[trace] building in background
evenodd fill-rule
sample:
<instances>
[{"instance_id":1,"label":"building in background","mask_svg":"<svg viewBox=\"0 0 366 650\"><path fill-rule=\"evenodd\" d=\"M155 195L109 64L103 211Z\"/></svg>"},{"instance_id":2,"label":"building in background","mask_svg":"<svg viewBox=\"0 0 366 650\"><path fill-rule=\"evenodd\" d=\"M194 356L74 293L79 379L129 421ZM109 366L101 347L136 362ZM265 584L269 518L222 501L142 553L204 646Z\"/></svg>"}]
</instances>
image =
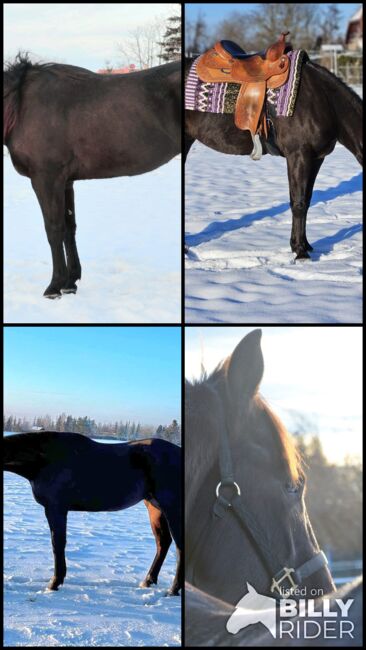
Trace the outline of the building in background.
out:
<instances>
[{"instance_id":1,"label":"building in background","mask_svg":"<svg viewBox=\"0 0 366 650\"><path fill-rule=\"evenodd\" d=\"M137 71L138 69L135 64L129 64L129 65L122 68L112 69L114 68L108 68L96 70L98 74L124 74Z\"/></svg>"},{"instance_id":2,"label":"building in background","mask_svg":"<svg viewBox=\"0 0 366 650\"><path fill-rule=\"evenodd\" d=\"M348 24L345 40L345 45L348 50L363 50L363 7L361 6L354 15L353 15Z\"/></svg>"}]
</instances>

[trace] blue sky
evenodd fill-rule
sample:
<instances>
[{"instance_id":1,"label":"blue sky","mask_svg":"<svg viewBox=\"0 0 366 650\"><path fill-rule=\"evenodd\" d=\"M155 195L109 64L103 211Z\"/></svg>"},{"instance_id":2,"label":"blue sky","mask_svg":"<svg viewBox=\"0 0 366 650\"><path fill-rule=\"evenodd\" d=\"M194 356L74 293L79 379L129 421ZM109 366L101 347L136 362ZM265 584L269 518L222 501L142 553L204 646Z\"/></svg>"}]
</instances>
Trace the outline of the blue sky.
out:
<instances>
[{"instance_id":1,"label":"blue sky","mask_svg":"<svg viewBox=\"0 0 366 650\"><path fill-rule=\"evenodd\" d=\"M265 366L261 392L289 428L294 424L294 414L304 414L309 424L307 431L319 434L329 459L340 463L347 454L360 458L362 451L362 327L279 327L263 326L261 342ZM199 377L202 360L208 372L212 371L220 361L230 354L239 342L254 327L187 327L186 331L185 374L188 379Z\"/></svg>"},{"instance_id":2,"label":"blue sky","mask_svg":"<svg viewBox=\"0 0 366 650\"><path fill-rule=\"evenodd\" d=\"M5 413L25 417L48 414L53 416L63 412L77 416L89 416L98 421L133 420L142 424L166 424L181 416L181 339L179 327L5 327L4 379L5 383Z\"/></svg>"},{"instance_id":3,"label":"blue sky","mask_svg":"<svg viewBox=\"0 0 366 650\"><path fill-rule=\"evenodd\" d=\"M180 11L180 7L174 3L24 3L4 3L4 47L5 59L13 58L19 49L27 50L37 59L73 64L95 70L104 66L106 59L114 63L136 63L136 61L122 61L123 57L118 52L117 45L125 42L136 28L153 23L157 19L164 19L173 13Z\"/></svg>"},{"instance_id":4,"label":"blue sky","mask_svg":"<svg viewBox=\"0 0 366 650\"><path fill-rule=\"evenodd\" d=\"M203 15L208 25L212 26L224 19L231 13L235 11L239 11L243 14L250 12L260 5L253 3L185 3L185 21L194 21L199 15ZM356 11L360 7L360 3L336 3L341 13L341 30L345 31L348 20ZM323 7L329 6L329 3L316 3L325 5Z\"/></svg>"}]
</instances>

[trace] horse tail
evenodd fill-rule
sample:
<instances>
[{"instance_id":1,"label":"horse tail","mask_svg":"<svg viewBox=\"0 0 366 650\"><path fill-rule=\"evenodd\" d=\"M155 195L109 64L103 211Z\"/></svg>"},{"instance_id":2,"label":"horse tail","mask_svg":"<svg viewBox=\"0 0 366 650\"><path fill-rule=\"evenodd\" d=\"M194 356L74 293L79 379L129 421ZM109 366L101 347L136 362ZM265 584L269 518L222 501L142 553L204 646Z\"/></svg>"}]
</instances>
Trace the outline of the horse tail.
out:
<instances>
[{"instance_id":1,"label":"horse tail","mask_svg":"<svg viewBox=\"0 0 366 650\"><path fill-rule=\"evenodd\" d=\"M7 139L15 126L19 110L21 98L21 91L27 72L34 66L28 57L28 53L23 54L19 52L15 58L14 62L5 64L4 75L4 102L3 125L3 142L5 145Z\"/></svg>"}]
</instances>

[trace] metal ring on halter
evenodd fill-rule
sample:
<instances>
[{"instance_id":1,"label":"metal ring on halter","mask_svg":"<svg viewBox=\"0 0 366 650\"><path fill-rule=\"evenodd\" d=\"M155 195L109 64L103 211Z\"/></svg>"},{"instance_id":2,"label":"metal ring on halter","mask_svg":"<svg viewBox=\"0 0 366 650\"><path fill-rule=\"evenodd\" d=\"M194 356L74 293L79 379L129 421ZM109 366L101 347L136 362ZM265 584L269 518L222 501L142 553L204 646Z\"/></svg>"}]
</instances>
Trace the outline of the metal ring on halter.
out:
<instances>
[{"instance_id":1,"label":"metal ring on halter","mask_svg":"<svg viewBox=\"0 0 366 650\"><path fill-rule=\"evenodd\" d=\"M241 491L239 486L238 485L234 480L232 483L232 485L234 485L237 491L237 495L239 496L241 495ZM222 484L221 480L217 485L216 488L216 496L219 497L219 491Z\"/></svg>"}]
</instances>

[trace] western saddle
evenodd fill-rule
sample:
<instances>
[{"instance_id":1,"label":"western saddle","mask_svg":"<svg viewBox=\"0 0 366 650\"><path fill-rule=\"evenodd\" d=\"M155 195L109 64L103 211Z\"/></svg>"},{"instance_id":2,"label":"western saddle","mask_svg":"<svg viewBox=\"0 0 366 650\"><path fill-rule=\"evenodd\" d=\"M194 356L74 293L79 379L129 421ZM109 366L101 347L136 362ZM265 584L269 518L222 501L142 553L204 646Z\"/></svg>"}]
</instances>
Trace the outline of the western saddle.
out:
<instances>
[{"instance_id":1,"label":"western saddle","mask_svg":"<svg viewBox=\"0 0 366 650\"><path fill-rule=\"evenodd\" d=\"M240 129L249 130L252 136L254 147L251 158L260 159L261 149L259 135L268 136L265 109L266 88L274 89L282 86L287 80L289 72L289 59L285 52L292 48L286 41L286 37L289 32L283 32L276 43L268 47L263 53L248 54L241 48L231 41L224 40L217 43L197 60L196 71L199 79L204 82L226 82L240 84L240 89L235 108L235 125Z\"/></svg>"}]
</instances>

